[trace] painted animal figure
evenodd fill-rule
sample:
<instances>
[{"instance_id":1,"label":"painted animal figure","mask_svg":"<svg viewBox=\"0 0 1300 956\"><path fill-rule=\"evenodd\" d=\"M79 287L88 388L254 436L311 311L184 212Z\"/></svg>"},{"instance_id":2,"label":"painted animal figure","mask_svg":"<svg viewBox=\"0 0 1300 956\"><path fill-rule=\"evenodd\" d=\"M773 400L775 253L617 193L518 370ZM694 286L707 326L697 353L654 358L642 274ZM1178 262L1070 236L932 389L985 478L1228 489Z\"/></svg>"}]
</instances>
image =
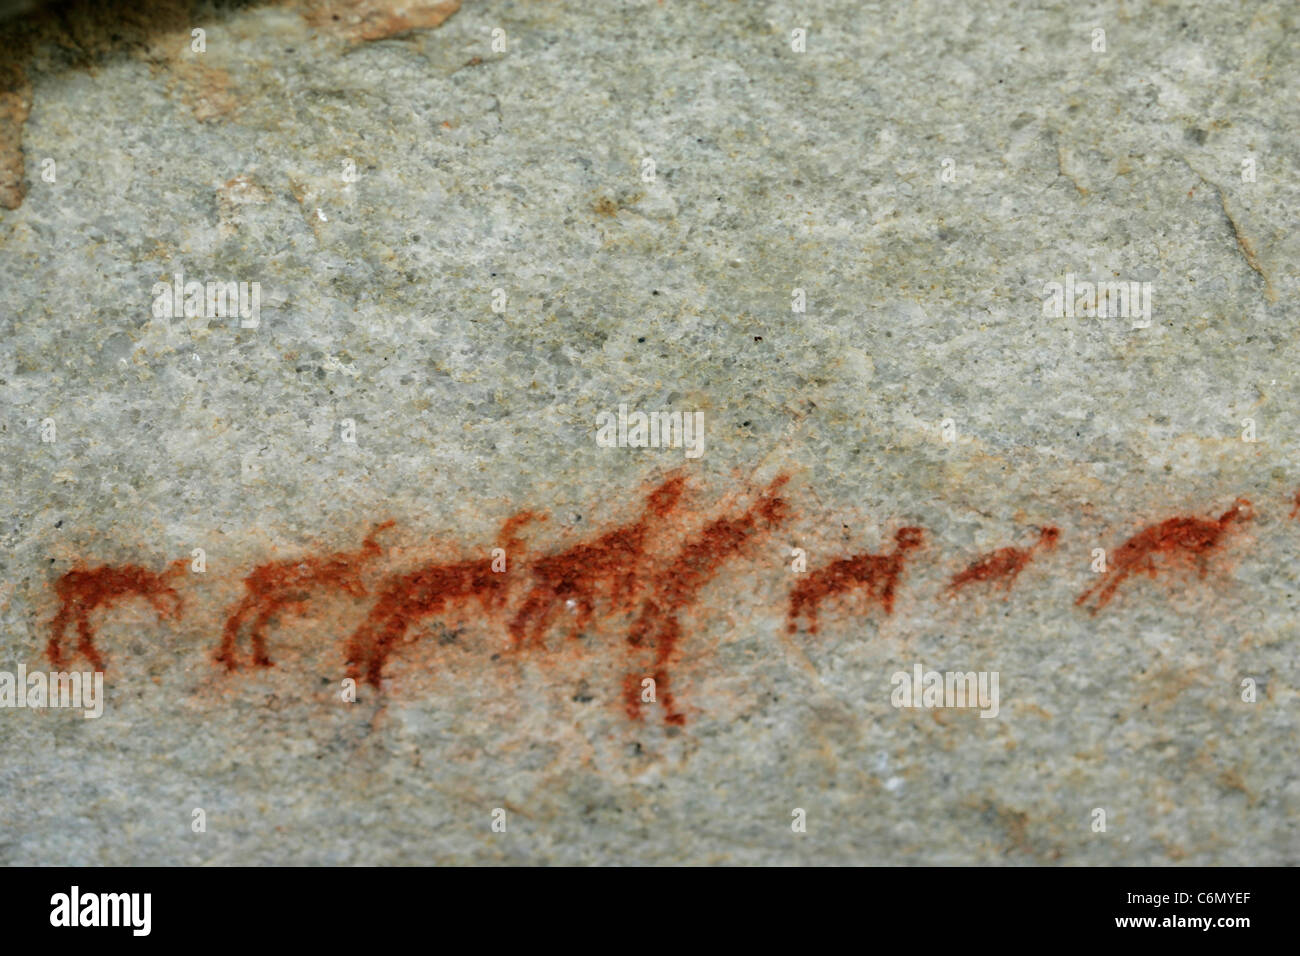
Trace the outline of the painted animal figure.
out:
<instances>
[{"instance_id":1,"label":"painted animal figure","mask_svg":"<svg viewBox=\"0 0 1300 956\"><path fill-rule=\"evenodd\" d=\"M55 592L61 604L52 623L52 633L47 645L47 655L52 665L60 669L65 663L63 643L67 626L74 622L78 635L77 651L87 658L96 670L104 670L104 661L94 642L94 632L89 619L91 612L100 607L109 607L131 597L143 597L153 606L160 618L178 618L182 610L181 596L171 585L170 580L183 572L187 563L184 558L173 562L163 573L155 573L136 565L102 566L91 568L75 568L65 573L55 584Z\"/></svg>"},{"instance_id":2,"label":"painted animal figure","mask_svg":"<svg viewBox=\"0 0 1300 956\"><path fill-rule=\"evenodd\" d=\"M993 582L1005 592L1009 592L1016 579L1039 549L1051 550L1055 548L1060 536L1059 528L1048 526L1041 529L1038 540L1028 548L1006 547L993 551L971 563L966 569L953 576L945 592L951 595L961 588L977 582Z\"/></svg>"},{"instance_id":3,"label":"painted animal figure","mask_svg":"<svg viewBox=\"0 0 1300 956\"><path fill-rule=\"evenodd\" d=\"M364 679L376 688L381 686L383 668L388 657L411 627L423 619L440 614L449 607L476 600L485 613L504 606L509 577L509 565L500 564L501 570L493 568L498 559L490 558L431 565L390 577L384 583L377 601L367 617L353 634L347 647L348 675L354 679ZM498 535L497 544L509 556L523 550L517 534L520 527L538 518L532 512L524 512L507 519Z\"/></svg>"},{"instance_id":4,"label":"painted animal figure","mask_svg":"<svg viewBox=\"0 0 1300 956\"><path fill-rule=\"evenodd\" d=\"M595 620L599 601L611 606L629 608L634 606L646 580L649 536L655 524L668 516L683 495L685 478L676 476L664 482L649 495L641 516L634 522L616 528L593 541L580 543L562 552L542 556L531 563L529 570L533 584L508 627L514 646L541 646L549 629L564 609L573 609L575 615L569 628L569 637L576 637Z\"/></svg>"},{"instance_id":5,"label":"painted animal figure","mask_svg":"<svg viewBox=\"0 0 1300 956\"><path fill-rule=\"evenodd\" d=\"M898 529L895 535L896 549L888 554L861 554L836 560L825 566L809 573L796 585L790 596L787 626L788 633L796 633L798 620L802 615L808 619L810 633L817 634L819 606L829 596L865 589L868 604L878 602L887 615L892 614L897 587L902 578L908 554L923 545L924 532L920 527L909 526Z\"/></svg>"},{"instance_id":6,"label":"painted animal figure","mask_svg":"<svg viewBox=\"0 0 1300 956\"><path fill-rule=\"evenodd\" d=\"M308 557L264 563L244 578L245 597L226 619L220 648L215 658L229 670L238 668L237 645L243 624L251 617L252 664L259 667L273 667L266 645L266 629L271 619L283 610L303 611L307 601L312 595L324 590L339 590L356 598L368 595L361 576L365 566L380 556L382 551L376 539L378 534L394 525L390 519L374 527L357 552L338 552L322 557Z\"/></svg>"},{"instance_id":7,"label":"painted animal figure","mask_svg":"<svg viewBox=\"0 0 1300 956\"><path fill-rule=\"evenodd\" d=\"M1097 601L1090 611L1094 614L1111 600L1119 586L1135 573L1145 572L1154 578L1158 569L1154 559L1157 554L1164 554L1173 562L1195 564L1202 579L1206 576L1208 559L1219 546L1221 538L1232 523L1253 518L1252 504L1243 498L1237 498L1232 507L1215 520L1191 517L1173 517L1143 530L1130 538L1114 552L1109 568L1098 583L1081 594L1074 603L1081 606L1096 592Z\"/></svg>"},{"instance_id":8,"label":"painted animal figure","mask_svg":"<svg viewBox=\"0 0 1300 956\"><path fill-rule=\"evenodd\" d=\"M663 705L665 723L681 725L686 719L677 709L670 685L670 668L683 636L680 615L697 600L700 590L716 576L725 562L738 555L758 534L778 528L787 518L787 501L776 493L790 480L786 474L774 479L755 502L738 518L722 517L710 522L652 577L648 596L630 630L627 642L633 648L652 647L656 700ZM640 717L642 675L629 675L624 684L626 708L630 717Z\"/></svg>"}]
</instances>

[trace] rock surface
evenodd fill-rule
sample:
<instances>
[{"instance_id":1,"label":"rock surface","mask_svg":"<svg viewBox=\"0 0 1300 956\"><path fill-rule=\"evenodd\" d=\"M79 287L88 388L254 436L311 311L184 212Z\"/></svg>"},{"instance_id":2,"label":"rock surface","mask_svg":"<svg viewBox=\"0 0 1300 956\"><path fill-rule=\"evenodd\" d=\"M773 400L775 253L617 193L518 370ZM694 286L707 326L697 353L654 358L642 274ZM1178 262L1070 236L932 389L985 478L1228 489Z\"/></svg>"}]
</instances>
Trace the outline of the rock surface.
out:
<instances>
[{"instance_id":1,"label":"rock surface","mask_svg":"<svg viewBox=\"0 0 1300 956\"><path fill-rule=\"evenodd\" d=\"M1296 395L1300 37L1294 4L1056 4L714 3L273 4L199 13L174 3L120 43L25 33L0 81L0 291L0 670L45 669L60 576L77 567L134 564L156 575L183 558L175 620L138 594L92 612L108 696L100 719L54 708L0 710L0 862L13 864L844 863L1259 864L1300 862L1297 679L1300 449ZM520 532L503 607L451 599L404 623L378 687L343 701L349 638L402 573L489 559L503 521L525 509L543 516ZM529 563L637 522L652 488L683 476L679 507L647 525L641 590L613 575L584 627L580 591L553 590L557 618L540 642L516 647L509 628L530 590ZM901 527L921 527L892 604L827 595L815 634L804 619L788 634L787 601L804 576L855 554L889 555ZM1094 612L1075 603L1129 537L1176 514L1216 520L1242 497L1254 507L1191 563L1170 544ZM264 622L273 668L254 666L244 630L234 671L213 659L247 574L272 560L319 571ZM891 675L916 668L999 674L998 714L893 706ZM597 415L637 409L704 413L703 452L599 445ZM1151 320L1044 314L1047 283L1150 282ZM627 644L651 600L683 633L670 666L678 724L659 700L631 718L624 685L655 673L653 646ZM157 315L156 298L178 272L187 280L259 283L257 315ZM950 578L999 547L1030 548L1049 524L1060 542L1035 551L1006 591L985 579L950 593ZM628 569L626 554L579 552L575 574ZM763 489L784 474L785 515L762 515ZM353 593L324 571L330 555L352 555ZM374 557L361 542L385 518Z\"/></svg>"}]
</instances>

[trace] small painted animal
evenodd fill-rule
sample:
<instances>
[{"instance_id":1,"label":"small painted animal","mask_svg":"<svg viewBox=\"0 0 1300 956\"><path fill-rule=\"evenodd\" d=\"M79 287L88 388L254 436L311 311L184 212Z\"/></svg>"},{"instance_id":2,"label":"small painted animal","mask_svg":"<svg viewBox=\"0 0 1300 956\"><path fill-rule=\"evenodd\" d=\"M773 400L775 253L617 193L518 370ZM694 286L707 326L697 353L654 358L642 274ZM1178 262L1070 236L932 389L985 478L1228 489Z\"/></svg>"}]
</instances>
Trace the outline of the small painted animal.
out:
<instances>
[{"instance_id":1,"label":"small painted animal","mask_svg":"<svg viewBox=\"0 0 1300 956\"><path fill-rule=\"evenodd\" d=\"M1173 561L1195 564L1202 579L1206 576L1208 559L1219 546L1221 537L1233 522L1248 520L1254 515L1251 503L1242 497L1217 519L1203 519L1192 517L1173 517L1143 530L1130 538L1114 552L1110 565L1100 581L1077 597L1075 605L1082 605L1096 592L1098 600L1090 612L1094 614L1111 600L1119 586L1134 573L1145 572L1154 578L1158 569L1153 557L1162 553Z\"/></svg>"},{"instance_id":2,"label":"small painted animal","mask_svg":"<svg viewBox=\"0 0 1300 956\"><path fill-rule=\"evenodd\" d=\"M230 670L238 668L237 643L243 625L251 617L252 664L259 667L274 666L267 651L266 630L274 615L286 610L304 611L307 600L315 593L325 590L338 590L355 597L364 597L368 593L361 577L365 566L379 557L382 551L376 539L379 533L393 526L395 522L389 520L375 526L357 552L338 552L322 557L308 557L265 563L255 568L244 580L245 597L227 618L216 659Z\"/></svg>"},{"instance_id":3,"label":"small painted animal","mask_svg":"<svg viewBox=\"0 0 1300 956\"><path fill-rule=\"evenodd\" d=\"M922 546L924 533L920 527L908 526L898 529L895 535L896 549L888 554L865 553L836 560L825 566L809 573L793 589L790 596L787 627L789 633L796 633L799 616L807 617L810 633L818 633L818 613L821 602L830 596L865 589L868 604L878 602L887 615L892 614L897 587L902 578L908 553Z\"/></svg>"},{"instance_id":4,"label":"small painted animal","mask_svg":"<svg viewBox=\"0 0 1300 956\"><path fill-rule=\"evenodd\" d=\"M476 600L485 612L503 607L510 577L507 565L493 566L497 559L489 558L431 565L390 577L384 583L378 599L367 617L352 635L347 647L348 675L354 679L364 679L376 688L381 686L383 669L388 657L412 626L425 618L440 614L449 607ZM504 522L497 538L497 545L509 555L522 551L523 546L516 534L520 527L538 518L532 512L522 512Z\"/></svg>"},{"instance_id":5,"label":"small painted animal","mask_svg":"<svg viewBox=\"0 0 1300 956\"><path fill-rule=\"evenodd\" d=\"M670 669L683 637L681 614L696 601L702 588L713 580L726 562L739 554L758 534L778 528L787 519L788 503L778 492L789 480L789 475L780 475L772 481L753 504L739 517L723 517L713 520L684 545L676 555L654 574L648 588L648 595L630 629L627 642L631 648L652 647L657 700L662 705L665 723L681 725L686 718L677 710L670 684ZM640 716L642 675L629 675L624 682L626 711L633 719Z\"/></svg>"},{"instance_id":6,"label":"small painted animal","mask_svg":"<svg viewBox=\"0 0 1300 956\"><path fill-rule=\"evenodd\" d=\"M592 542L581 542L562 552L541 556L530 564L529 571L534 582L508 627L514 646L541 646L549 629L563 609L570 608L576 613L569 627L569 637L576 637L595 620L599 602L624 607L633 607L646 581L649 537L655 523L665 518L681 499L685 486L684 477L676 476L664 482L649 495L643 512L637 520L609 531Z\"/></svg>"},{"instance_id":7,"label":"small painted animal","mask_svg":"<svg viewBox=\"0 0 1300 956\"><path fill-rule=\"evenodd\" d=\"M182 611L182 598L169 582L184 570L188 561L181 559L174 562L162 573L155 573L136 565L101 566L93 568L75 568L62 575L54 586L61 605L52 623L52 633L45 650L53 667L62 668L65 663L63 643L67 626L74 622L78 635L77 651L84 655L96 670L104 670L104 661L94 642L95 635L89 619L91 612L100 607L109 607L131 597L143 597L154 607L160 620L166 618L178 619Z\"/></svg>"},{"instance_id":8,"label":"small painted animal","mask_svg":"<svg viewBox=\"0 0 1300 956\"><path fill-rule=\"evenodd\" d=\"M1005 547L992 551L973 562L964 570L953 576L946 590L950 596L959 589L976 582L992 582L1005 592L1009 592L1016 579L1040 548L1050 550L1055 548L1060 536L1059 528L1048 526L1040 529L1039 539L1029 548Z\"/></svg>"}]
</instances>

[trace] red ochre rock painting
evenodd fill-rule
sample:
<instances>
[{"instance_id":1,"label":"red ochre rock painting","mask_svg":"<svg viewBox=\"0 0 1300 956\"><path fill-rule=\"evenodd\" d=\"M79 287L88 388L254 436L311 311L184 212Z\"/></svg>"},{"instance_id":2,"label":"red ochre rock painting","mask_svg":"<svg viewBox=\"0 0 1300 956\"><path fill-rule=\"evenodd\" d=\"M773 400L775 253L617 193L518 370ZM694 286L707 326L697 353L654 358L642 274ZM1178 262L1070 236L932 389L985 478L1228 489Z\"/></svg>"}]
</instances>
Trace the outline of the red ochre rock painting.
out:
<instances>
[{"instance_id":1,"label":"red ochre rock painting","mask_svg":"<svg viewBox=\"0 0 1300 956\"><path fill-rule=\"evenodd\" d=\"M390 520L377 525L356 552L339 552L323 557L307 557L265 563L257 567L244 579L245 597L227 618L220 648L215 658L229 670L238 668L237 643L242 624L252 615L253 621L250 631L254 666L272 667L266 646L265 634L268 623L282 610L304 610L306 602L314 592L334 590L358 597L368 596L361 577L364 567L379 557L382 551L376 539L378 533L394 526L395 522Z\"/></svg>"},{"instance_id":2,"label":"red ochre rock painting","mask_svg":"<svg viewBox=\"0 0 1300 956\"><path fill-rule=\"evenodd\" d=\"M655 573L648 589L648 595L626 641L631 648L652 648L656 701L662 704L666 722L681 725L685 719L677 708L670 685L669 668L678 651L682 636L681 615L696 602L702 588L716 577L724 563L740 554L748 543L780 526L788 516L788 503L776 493L789 481L788 476L782 475L771 482L750 507L738 518L720 517L710 522L692 539L688 540L666 566ZM631 674L625 681L626 706L629 716L635 719L641 716L643 678Z\"/></svg>"},{"instance_id":3,"label":"red ochre rock painting","mask_svg":"<svg viewBox=\"0 0 1300 956\"><path fill-rule=\"evenodd\" d=\"M476 600L482 612L487 613L504 605L510 578L510 556L522 550L517 531L538 517L531 512L520 512L504 522L497 538L498 553L490 558L428 565L387 579L372 610L350 639L347 652L349 677L364 679L377 689L382 684L382 670L389 655L411 627L426 618L442 614L444 610Z\"/></svg>"},{"instance_id":4,"label":"red ochre rock painting","mask_svg":"<svg viewBox=\"0 0 1300 956\"><path fill-rule=\"evenodd\" d=\"M1008 593L1017 578L1039 549L1050 550L1055 548L1060 538L1060 530L1053 526L1046 526L1040 529L1039 539L1030 547L1024 548L1010 546L997 549L977 559L966 568L952 577L945 593L950 597L961 589L975 583L988 582Z\"/></svg>"},{"instance_id":5,"label":"red ochre rock painting","mask_svg":"<svg viewBox=\"0 0 1300 956\"><path fill-rule=\"evenodd\" d=\"M133 597L143 597L154 607L160 618L178 619L182 609L182 599L169 581L183 573L187 562L181 559L174 562L162 573L155 573L135 564L105 565L92 568L76 567L62 575L53 586L60 605L51 627L51 636L47 645L47 655L52 665L61 670L65 663L63 643L68 623L75 623L79 639L77 649L97 670L104 670L104 661L94 642L94 631L90 622L90 614L99 607L107 608Z\"/></svg>"},{"instance_id":6,"label":"red ochre rock painting","mask_svg":"<svg viewBox=\"0 0 1300 956\"><path fill-rule=\"evenodd\" d=\"M1090 612L1094 614L1108 604L1121 584L1135 573L1145 572L1154 578L1161 567L1170 568L1179 565L1195 565L1201 579L1205 579L1209 559L1221 546L1223 536L1231 524L1253 518L1252 503L1239 497L1218 519L1206 519L1189 516L1177 516L1148 527L1129 538L1112 555L1107 569L1098 583L1078 596L1074 604L1082 605L1096 592L1097 600ZM1164 559L1158 566L1156 556Z\"/></svg>"},{"instance_id":7,"label":"red ochre rock painting","mask_svg":"<svg viewBox=\"0 0 1300 956\"><path fill-rule=\"evenodd\" d=\"M645 668L627 675L623 684L624 710L634 719L642 718L646 681L651 678L666 723L680 725L686 721L672 690L671 670L680 658L689 614L704 590L730 562L755 556L757 544L787 525L791 506L782 492L790 477L783 474L752 496L748 504L702 522L681 507L688 483L677 473L651 489L636 519L562 548L531 554L519 534L525 526L547 520L534 510L522 510L503 523L490 557L431 563L406 570L386 571L381 533L395 526L392 520L377 524L356 550L263 563L244 578L244 597L227 615L214 660L232 673L240 667L239 642L246 629L250 639L249 664L272 667L266 633L280 614L303 611L310 600L332 594L374 600L365 618L340 649L349 676L382 688L385 664L425 619L478 614L493 624L506 642L501 650L546 653L547 634L560 629L571 639L596 626L604 632L616 618L628 621L620 645L631 667ZM92 613L134 598L147 600L162 620L179 620L184 604L173 583L187 564L179 559L157 574L137 564L74 566L53 583L58 603L45 653L59 669L69 659L64 645L69 624L78 631L77 651L100 671L106 664L96 644ZM1080 606L1096 595L1093 614L1108 604L1124 581L1140 571L1152 575L1194 565L1202 578L1231 526L1254 516L1249 500L1241 499L1216 519L1177 515L1138 532L1118 547L1101 579L1074 601ZM802 576L789 593L786 624L792 634L804 618L811 633L817 634L822 606L833 599L858 596L890 615L907 566L925 546L925 530L911 525L897 529L892 550L838 558ZM981 557L951 578L945 594L954 595L971 585L984 582L1008 592L1037 552L1055 548L1061 533L1046 525L1030 547L1004 547ZM675 550L665 548L670 529Z\"/></svg>"},{"instance_id":8,"label":"red ochre rock painting","mask_svg":"<svg viewBox=\"0 0 1300 956\"><path fill-rule=\"evenodd\" d=\"M908 554L923 546L924 529L909 525L895 532L895 549L889 553L879 554L863 553L835 560L829 564L808 573L790 593L787 628L791 635L797 631L798 618L807 617L810 633L818 633L820 604L833 597L865 590L866 604L878 603L887 615L892 615L897 587L903 575Z\"/></svg>"},{"instance_id":9,"label":"red ochre rock painting","mask_svg":"<svg viewBox=\"0 0 1300 956\"><path fill-rule=\"evenodd\" d=\"M685 482L681 476L674 476L655 489L648 497L644 511L636 521L613 529L589 543L580 543L561 552L536 559L529 567L532 585L508 629L516 646L541 645L549 628L566 608L575 608L578 613L569 630L570 636L576 636L590 626L598 612L598 603L604 601L608 613L632 610L643 593L649 568L648 548L652 531L675 511L683 494Z\"/></svg>"}]
</instances>

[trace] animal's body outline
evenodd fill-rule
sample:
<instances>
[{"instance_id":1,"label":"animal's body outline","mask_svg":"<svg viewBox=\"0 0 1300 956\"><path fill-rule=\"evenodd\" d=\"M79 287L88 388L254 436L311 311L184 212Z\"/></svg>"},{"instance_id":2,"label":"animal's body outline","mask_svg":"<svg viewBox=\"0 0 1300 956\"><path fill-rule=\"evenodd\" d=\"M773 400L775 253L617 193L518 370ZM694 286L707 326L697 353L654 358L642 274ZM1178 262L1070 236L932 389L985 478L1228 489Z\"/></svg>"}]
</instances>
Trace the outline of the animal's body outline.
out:
<instances>
[{"instance_id":1,"label":"animal's body outline","mask_svg":"<svg viewBox=\"0 0 1300 956\"><path fill-rule=\"evenodd\" d=\"M1038 541L1027 547L1006 546L985 554L968 565L964 570L953 575L945 591L950 597L959 589L978 582L993 582L994 587L1002 589L1008 595L1015 581L1040 548L1051 550L1055 548L1060 537L1060 529L1051 525L1040 527Z\"/></svg>"},{"instance_id":2,"label":"animal's body outline","mask_svg":"<svg viewBox=\"0 0 1300 956\"><path fill-rule=\"evenodd\" d=\"M1200 579L1206 578L1209 557L1230 525L1235 521L1253 518L1253 507L1248 499L1238 497L1231 508L1215 519L1177 516L1147 527L1130 537L1114 552L1108 568L1097 583L1078 596L1074 603L1080 607L1095 593L1099 594L1097 602L1089 611L1094 615L1112 599L1119 586L1132 575L1144 571L1154 579L1158 570L1154 560L1155 553L1164 554L1176 560L1191 560L1196 564Z\"/></svg>"},{"instance_id":3,"label":"animal's body outline","mask_svg":"<svg viewBox=\"0 0 1300 956\"><path fill-rule=\"evenodd\" d=\"M789 475L780 475L771 482L756 501L739 518L717 517L703 528L694 539L686 542L670 562L655 573L648 595L625 640L630 647L637 648L654 644L653 666L657 700L662 703L665 723L680 725L686 720L677 709L670 683L669 668L682 640L681 612L694 603L700 590L718 574L723 563L740 552L757 533L779 527L786 519L788 512L787 501L776 494L789 480ZM640 718L641 682L633 674L625 679L625 707L630 717Z\"/></svg>"},{"instance_id":4,"label":"animal's body outline","mask_svg":"<svg viewBox=\"0 0 1300 956\"><path fill-rule=\"evenodd\" d=\"M790 592L787 619L787 632L794 635L798 628L798 619L802 616L809 620L809 633L816 634L819 629L819 607L823 599L831 596L866 589L868 604L879 603L887 615L892 615L897 588L904 574L908 553L923 546L924 529L917 526L903 526L895 532L895 550L885 553L863 553L835 560L807 574Z\"/></svg>"},{"instance_id":5,"label":"animal's body outline","mask_svg":"<svg viewBox=\"0 0 1300 956\"><path fill-rule=\"evenodd\" d=\"M301 613L313 593L328 587L356 597L365 597L369 594L362 578L362 568L382 556L382 549L376 540L379 533L395 525L395 521L389 520L374 526L356 552L339 551L322 557L304 557L266 562L253 569L243 580L245 594L242 600L227 616L216 660L230 672L238 668L237 651L238 639L244 623L253 615L250 632L253 665L257 667L273 667L266 645L266 629L272 618L282 611L295 610Z\"/></svg>"},{"instance_id":6,"label":"animal's body outline","mask_svg":"<svg viewBox=\"0 0 1300 956\"><path fill-rule=\"evenodd\" d=\"M538 557L531 562L528 569L533 582L508 627L515 648L542 646L546 636L563 607L573 607L577 613L569 629L569 637L576 637L596 619L599 600L613 604L620 596L626 604L634 602L641 592L644 578L650 573L647 546L653 520L666 518L685 492L685 477L678 475L666 479L649 496L639 519L606 532L593 542L580 542L563 551Z\"/></svg>"},{"instance_id":7,"label":"animal's body outline","mask_svg":"<svg viewBox=\"0 0 1300 956\"><path fill-rule=\"evenodd\" d=\"M377 688L382 687L382 672L388 657L410 628L422 619L440 614L448 607L476 599L485 613L504 605L510 577L509 564L501 572L493 569L494 558L487 558L430 564L385 578L374 606L349 639L347 646L348 676L353 679L362 679ZM497 545L509 554L521 552L523 546L517 534L519 528L540 517L531 512L522 512L506 520L497 536Z\"/></svg>"},{"instance_id":8,"label":"animal's body outline","mask_svg":"<svg viewBox=\"0 0 1300 956\"><path fill-rule=\"evenodd\" d=\"M639 520L533 561L517 556L514 576L488 559L430 563L405 573L382 576L380 587L368 589L359 568L383 554L375 538L391 521L375 526L358 551L263 564L257 570L284 574L265 587L251 586L246 576L244 600L226 618L237 645L242 626L257 612L253 630L254 662L272 667L262 633L273 612L305 603L317 585L357 597L379 596L348 642L348 672L381 687L384 663L400 639L420 620L474 600L486 611L520 608L513 616L494 620L517 650L531 643L542 644L561 607L579 609L572 634L609 610L632 613L626 645L654 651L648 670L662 687L666 721L682 723L669 688L669 670L684 639L683 616L698 599L700 590L760 527L779 526L786 501L773 494L788 478L780 477L740 517L721 517L686 535L674 558L650 548L651 534L669 520L686 482L679 475L662 483L649 495ZM60 602L45 650L51 663L61 668L67 657L67 628L75 625L79 638L76 650L102 671L104 662L91 621L94 612L137 596L149 602L160 619L180 619L185 603L171 581L188 563L182 558L157 573L135 564L75 566L51 585ZM1141 571L1153 576L1174 563L1194 564L1202 580L1231 525L1255 516L1249 499L1239 498L1217 518L1175 516L1142 529L1114 550L1109 571L1074 601L1080 606L1096 595L1093 615L1108 604L1126 580ZM918 526L898 528L893 552L839 558L803 577L788 594L787 630L795 632L802 617L817 634L821 604L828 598L866 590L867 613L875 603L891 616L910 552L923 546L925 531ZM1036 550L1054 547L1060 531L1044 525L1035 545L997 549L977 559L950 580L949 593L975 582L990 582L1008 592ZM571 566L593 558L600 571L573 588L545 570L567 561ZM524 511L504 523L497 541L524 554L516 533L524 522L546 518ZM512 602L522 579L525 608L531 594L539 601L527 613ZM225 636L217 660L229 661ZM1300 490L1290 516L1300 515ZM629 714L640 713L629 692ZM539 568L545 594L537 595Z\"/></svg>"},{"instance_id":9,"label":"animal's body outline","mask_svg":"<svg viewBox=\"0 0 1300 956\"><path fill-rule=\"evenodd\" d=\"M53 586L61 604L51 624L51 633L46 650L51 663L61 669L65 661L62 645L68 624L75 623L78 634L77 651L83 654L99 672L105 669L104 659L94 644L95 634L89 620L90 613L100 607L109 607L131 597L144 597L154 608L160 620L170 617L174 619L181 615L183 604L181 596L168 581L184 571L187 561L179 558L159 574L137 565L101 565L93 568L75 567L60 577ZM168 609L163 599L170 599L173 605Z\"/></svg>"}]
</instances>

